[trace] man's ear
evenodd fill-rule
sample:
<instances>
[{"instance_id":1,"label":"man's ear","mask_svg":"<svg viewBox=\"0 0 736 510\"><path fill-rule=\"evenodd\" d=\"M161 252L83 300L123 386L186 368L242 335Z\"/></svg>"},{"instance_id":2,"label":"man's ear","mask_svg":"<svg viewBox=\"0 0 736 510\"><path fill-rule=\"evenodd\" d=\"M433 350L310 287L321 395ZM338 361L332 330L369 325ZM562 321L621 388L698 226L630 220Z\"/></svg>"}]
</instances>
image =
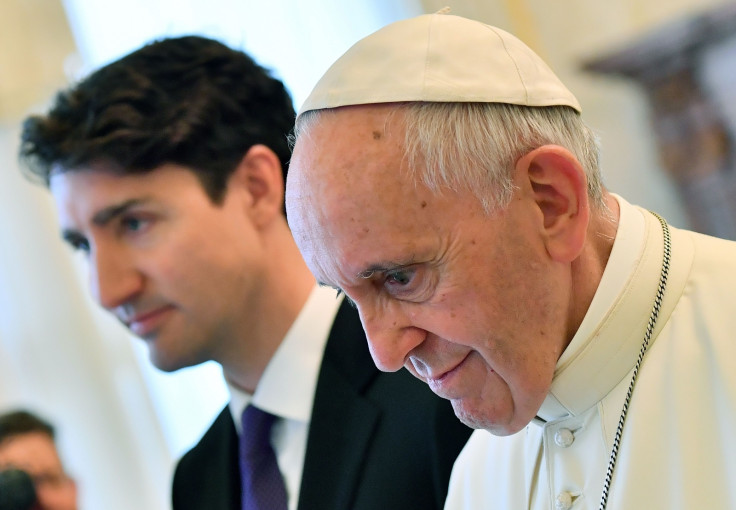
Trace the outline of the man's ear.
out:
<instances>
[{"instance_id":1,"label":"man's ear","mask_svg":"<svg viewBox=\"0 0 736 510\"><path fill-rule=\"evenodd\" d=\"M284 184L281 164L277 155L265 145L258 144L251 147L243 157L228 181L229 189L236 188L246 192L250 199L247 204L248 213L255 225L260 226L264 225L270 221L277 215L281 214L284 194Z\"/></svg>"},{"instance_id":2,"label":"man's ear","mask_svg":"<svg viewBox=\"0 0 736 510\"><path fill-rule=\"evenodd\" d=\"M577 158L565 148L555 145L545 145L526 154L516 162L516 178L528 180L533 200L540 213L547 252L555 260L561 262L571 262L583 251L589 219L589 208L586 173Z\"/></svg>"}]
</instances>

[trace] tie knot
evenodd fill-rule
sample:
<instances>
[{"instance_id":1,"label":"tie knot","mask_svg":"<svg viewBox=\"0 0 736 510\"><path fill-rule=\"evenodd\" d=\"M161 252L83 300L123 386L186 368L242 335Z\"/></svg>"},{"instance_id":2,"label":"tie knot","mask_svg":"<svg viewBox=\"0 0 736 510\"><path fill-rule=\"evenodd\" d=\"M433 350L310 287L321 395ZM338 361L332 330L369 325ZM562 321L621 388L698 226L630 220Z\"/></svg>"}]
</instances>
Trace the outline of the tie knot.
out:
<instances>
[{"instance_id":1,"label":"tie knot","mask_svg":"<svg viewBox=\"0 0 736 510\"><path fill-rule=\"evenodd\" d=\"M243 412L242 417L242 422L243 434L242 438L244 453L246 455L255 455L271 448L270 443L270 430L277 417L252 405L248 405Z\"/></svg>"}]
</instances>

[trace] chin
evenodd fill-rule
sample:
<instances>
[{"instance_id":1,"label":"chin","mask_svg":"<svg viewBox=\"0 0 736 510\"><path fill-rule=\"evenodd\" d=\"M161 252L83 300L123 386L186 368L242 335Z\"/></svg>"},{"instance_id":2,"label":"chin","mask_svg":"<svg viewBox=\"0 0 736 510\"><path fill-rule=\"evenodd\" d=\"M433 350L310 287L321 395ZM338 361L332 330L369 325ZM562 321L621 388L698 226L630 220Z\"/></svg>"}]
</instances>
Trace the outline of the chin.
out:
<instances>
[{"instance_id":1,"label":"chin","mask_svg":"<svg viewBox=\"0 0 736 510\"><path fill-rule=\"evenodd\" d=\"M453 409L457 417L462 423L471 428L476 430L483 429L497 436L506 436L514 434L525 428L526 423L519 426L512 422L513 416L504 419L503 417L493 415L492 410L484 409L483 405L476 407L471 407L459 400L452 400Z\"/></svg>"},{"instance_id":2,"label":"chin","mask_svg":"<svg viewBox=\"0 0 736 510\"><path fill-rule=\"evenodd\" d=\"M196 365L198 363L186 363L179 359L168 356L156 351L155 349L150 349L149 358L152 364L158 369L164 372L170 373L190 366Z\"/></svg>"}]
</instances>

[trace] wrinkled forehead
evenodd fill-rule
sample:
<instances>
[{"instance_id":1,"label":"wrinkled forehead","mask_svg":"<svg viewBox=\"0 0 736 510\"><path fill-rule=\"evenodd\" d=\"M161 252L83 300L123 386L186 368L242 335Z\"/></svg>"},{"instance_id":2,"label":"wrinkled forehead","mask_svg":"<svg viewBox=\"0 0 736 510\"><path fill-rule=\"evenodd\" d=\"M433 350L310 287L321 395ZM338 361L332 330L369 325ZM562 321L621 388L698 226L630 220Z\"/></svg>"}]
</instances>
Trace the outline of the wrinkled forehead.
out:
<instances>
[{"instance_id":1,"label":"wrinkled forehead","mask_svg":"<svg viewBox=\"0 0 736 510\"><path fill-rule=\"evenodd\" d=\"M395 106L381 105L370 105L339 108L318 113L307 122L295 144L286 186L286 211L296 220L305 213L304 209L326 208L328 204L338 208L346 202L369 193L378 193L379 189L405 178L402 171L403 158L403 124L401 114Z\"/></svg>"},{"instance_id":2,"label":"wrinkled forehead","mask_svg":"<svg viewBox=\"0 0 736 510\"><path fill-rule=\"evenodd\" d=\"M298 159L302 153L307 153L318 164L307 169L312 173L321 169L319 163L325 160L331 160L336 154L345 157L356 157L368 154L378 153L397 148L403 144L405 107L397 104L372 104L364 105L348 106L330 109L311 111L301 117L297 129L298 136L294 148L294 157ZM298 163L298 169L305 170Z\"/></svg>"},{"instance_id":3,"label":"wrinkled forehead","mask_svg":"<svg viewBox=\"0 0 736 510\"><path fill-rule=\"evenodd\" d=\"M394 106L368 106L339 108L317 117L299 137L295 145L286 186L286 204L288 221L297 244L310 265L310 258L318 255L340 258L347 250L354 239L370 235L385 222L389 222L414 186L406 170L403 148L403 123Z\"/></svg>"}]
</instances>

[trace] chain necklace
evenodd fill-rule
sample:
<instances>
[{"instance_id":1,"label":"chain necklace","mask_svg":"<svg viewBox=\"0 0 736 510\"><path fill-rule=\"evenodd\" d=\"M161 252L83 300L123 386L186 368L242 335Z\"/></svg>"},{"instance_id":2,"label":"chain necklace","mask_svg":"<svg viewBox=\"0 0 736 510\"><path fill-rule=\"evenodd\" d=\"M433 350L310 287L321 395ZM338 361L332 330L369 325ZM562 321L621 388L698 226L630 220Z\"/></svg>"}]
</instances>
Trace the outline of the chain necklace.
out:
<instances>
[{"instance_id":1,"label":"chain necklace","mask_svg":"<svg viewBox=\"0 0 736 510\"><path fill-rule=\"evenodd\" d=\"M661 307L670 267L671 243L669 227L663 218L656 213L652 213L659 221L662 227L664 240L664 252L662 268L654 304L649 319L642 346L637 359L614 437L612 449L608 464L600 502L599 510L605 510L609 494L614 469L616 462L623 429L638 373L645 354L647 350Z\"/></svg>"}]
</instances>

